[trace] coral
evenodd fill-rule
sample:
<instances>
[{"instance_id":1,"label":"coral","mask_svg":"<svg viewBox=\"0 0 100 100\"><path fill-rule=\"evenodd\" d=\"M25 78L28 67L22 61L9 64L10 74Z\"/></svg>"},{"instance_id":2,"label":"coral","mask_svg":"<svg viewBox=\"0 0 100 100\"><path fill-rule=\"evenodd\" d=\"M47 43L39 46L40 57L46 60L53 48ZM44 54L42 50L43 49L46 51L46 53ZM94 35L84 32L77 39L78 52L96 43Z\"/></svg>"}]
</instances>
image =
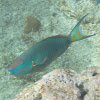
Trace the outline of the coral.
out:
<instances>
[{"instance_id":1,"label":"coral","mask_svg":"<svg viewBox=\"0 0 100 100\"><path fill-rule=\"evenodd\" d=\"M35 18L31 16L27 16L25 19L25 22L24 33L28 33L32 31L33 29L35 33L36 32L39 30L40 26L40 21Z\"/></svg>"},{"instance_id":2,"label":"coral","mask_svg":"<svg viewBox=\"0 0 100 100\"><path fill-rule=\"evenodd\" d=\"M62 69L57 69L43 76L41 80L37 81L36 83L31 86L26 87L26 88L17 95L13 100L100 100L100 67L94 67L83 71L79 74L72 70L71 71Z\"/></svg>"}]
</instances>

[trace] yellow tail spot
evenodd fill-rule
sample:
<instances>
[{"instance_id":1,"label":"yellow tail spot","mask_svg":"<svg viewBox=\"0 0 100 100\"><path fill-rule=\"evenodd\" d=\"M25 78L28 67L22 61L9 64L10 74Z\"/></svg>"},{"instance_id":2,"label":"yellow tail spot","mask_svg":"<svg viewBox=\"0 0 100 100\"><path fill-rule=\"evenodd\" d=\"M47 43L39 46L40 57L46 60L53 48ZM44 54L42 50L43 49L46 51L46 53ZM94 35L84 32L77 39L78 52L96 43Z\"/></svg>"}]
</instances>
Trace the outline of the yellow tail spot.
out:
<instances>
[{"instance_id":1,"label":"yellow tail spot","mask_svg":"<svg viewBox=\"0 0 100 100\"><path fill-rule=\"evenodd\" d=\"M71 35L71 40L74 41L75 41L74 35Z\"/></svg>"},{"instance_id":2,"label":"yellow tail spot","mask_svg":"<svg viewBox=\"0 0 100 100\"><path fill-rule=\"evenodd\" d=\"M77 35L80 37L85 37L83 36L79 33L78 29L77 28Z\"/></svg>"}]
</instances>

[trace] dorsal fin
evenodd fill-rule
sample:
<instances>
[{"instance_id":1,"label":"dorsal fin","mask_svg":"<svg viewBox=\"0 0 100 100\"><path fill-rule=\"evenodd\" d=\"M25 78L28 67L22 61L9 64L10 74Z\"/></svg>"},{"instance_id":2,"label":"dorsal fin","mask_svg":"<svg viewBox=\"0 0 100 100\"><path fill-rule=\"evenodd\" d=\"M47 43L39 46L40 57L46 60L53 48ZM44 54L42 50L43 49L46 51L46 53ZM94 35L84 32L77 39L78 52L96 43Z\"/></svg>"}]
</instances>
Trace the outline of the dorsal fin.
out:
<instances>
[{"instance_id":1,"label":"dorsal fin","mask_svg":"<svg viewBox=\"0 0 100 100\"><path fill-rule=\"evenodd\" d=\"M49 38L58 37L68 37L65 35L54 35L56 36L51 36L43 39L37 42L36 44L44 40ZM33 47L35 44L34 44L30 47Z\"/></svg>"}]
</instances>

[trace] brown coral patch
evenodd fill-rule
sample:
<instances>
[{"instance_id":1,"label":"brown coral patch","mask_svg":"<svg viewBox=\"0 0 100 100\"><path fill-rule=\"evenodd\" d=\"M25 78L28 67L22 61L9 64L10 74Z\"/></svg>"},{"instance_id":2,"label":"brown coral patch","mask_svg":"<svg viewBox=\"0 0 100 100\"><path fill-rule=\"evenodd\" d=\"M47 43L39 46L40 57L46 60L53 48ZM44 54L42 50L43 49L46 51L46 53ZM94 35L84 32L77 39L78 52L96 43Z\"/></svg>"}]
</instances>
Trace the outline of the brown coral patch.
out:
<instances>
[{"instance_id":1,"label":"brown coral patch","mask_svg":"<svg viewBox=\"0 0 100 100\"><path fill-rule=\"evenodd\" d=\"M37 32L39 30L40 26L40 21L35 18L31 16L27 16L25 19L25 22L24 33L29 33L33 30L35 32Z\"/></svg>"}]
</instances>

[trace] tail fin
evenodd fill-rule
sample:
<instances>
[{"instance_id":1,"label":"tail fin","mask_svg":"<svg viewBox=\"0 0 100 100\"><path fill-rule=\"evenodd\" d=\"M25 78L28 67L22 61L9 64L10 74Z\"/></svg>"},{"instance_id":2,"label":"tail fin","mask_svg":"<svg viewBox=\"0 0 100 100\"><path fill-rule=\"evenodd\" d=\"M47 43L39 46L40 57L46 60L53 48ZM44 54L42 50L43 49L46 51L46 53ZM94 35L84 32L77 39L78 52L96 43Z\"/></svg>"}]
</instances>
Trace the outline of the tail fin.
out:
<instances>
[{"instance_id":1,"label":"tail fin","mask_svg":"<svg viewBox=\"0 0 100 100\"><path fill-rule=\"evenodd\" d=\"M95 35L96 34L90 35L86 36L88 35L83 35L80 29L80 24L81 24L83 20L88 14L84 16L77 24L73 29L69 35L69 37L71 41L71 42L81 40Z\"/></svg>"}]
</instances>

